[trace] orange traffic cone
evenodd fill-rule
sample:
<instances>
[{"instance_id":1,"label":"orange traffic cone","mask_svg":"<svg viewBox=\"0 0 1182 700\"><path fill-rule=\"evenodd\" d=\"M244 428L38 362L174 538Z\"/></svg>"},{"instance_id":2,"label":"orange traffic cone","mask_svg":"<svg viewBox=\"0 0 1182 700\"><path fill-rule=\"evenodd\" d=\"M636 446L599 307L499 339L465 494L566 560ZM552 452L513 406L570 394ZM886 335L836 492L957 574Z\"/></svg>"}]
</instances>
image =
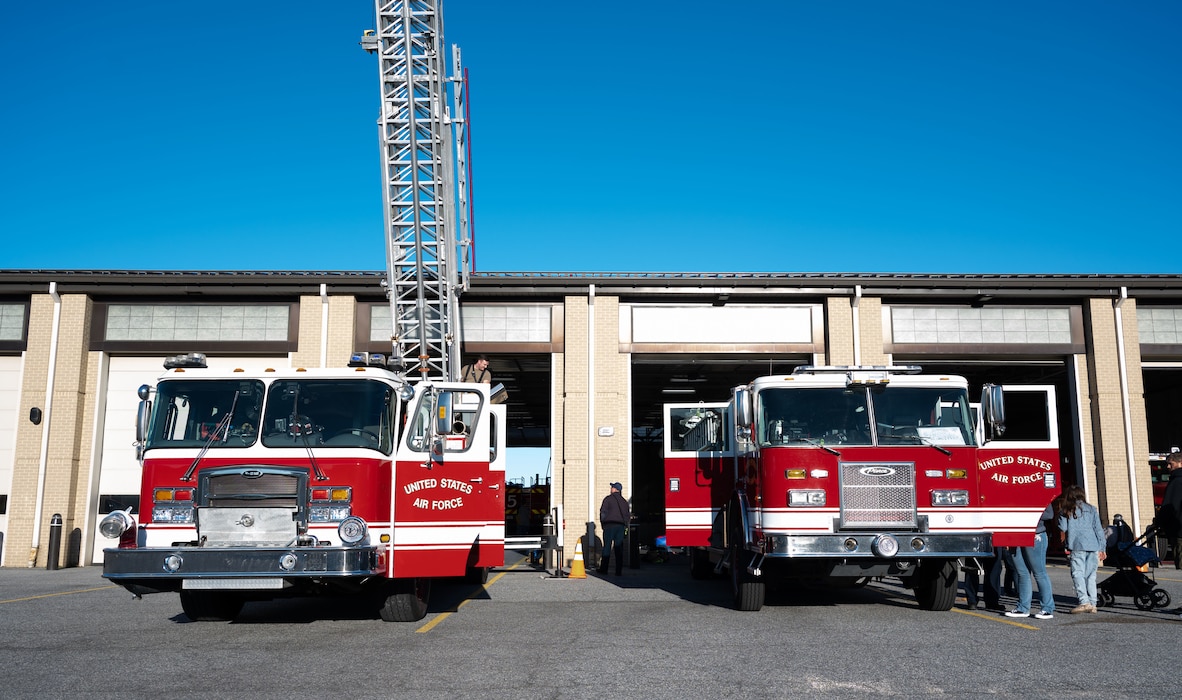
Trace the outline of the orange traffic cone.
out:
<instances>
[{"instance_id":1,"label":"orange traffic cone","mask_svg":"<svg viewBox=\"0 0 1182 700\"><path fill-rule=\"evenodd\" d=\"M574 578L585 579L586 575L581 545L581 541L576 544L576 548L570 571L568 578Z\"/></svg>"}]
</instances>

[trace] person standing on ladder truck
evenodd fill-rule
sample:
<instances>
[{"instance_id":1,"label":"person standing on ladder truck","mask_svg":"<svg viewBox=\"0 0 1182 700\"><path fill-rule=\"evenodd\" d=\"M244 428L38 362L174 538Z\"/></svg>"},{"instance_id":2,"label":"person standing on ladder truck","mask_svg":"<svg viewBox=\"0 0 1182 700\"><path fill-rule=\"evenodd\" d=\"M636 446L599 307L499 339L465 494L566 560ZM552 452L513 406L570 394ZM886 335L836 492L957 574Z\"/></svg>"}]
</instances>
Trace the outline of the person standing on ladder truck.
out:
<instances>
[{"instance_id":1,"label":"person standing on ladder truck","mask_svg":"<svg viewBox=\"0 0 1182 700\"><path fill-rule=\"evenodd\" d=\"M489 360L486 355L480 354L473 363L466 365L462 368L460 381L465 382L491 384L491 374L488 370Z\"/></svg>"}]
</instances>

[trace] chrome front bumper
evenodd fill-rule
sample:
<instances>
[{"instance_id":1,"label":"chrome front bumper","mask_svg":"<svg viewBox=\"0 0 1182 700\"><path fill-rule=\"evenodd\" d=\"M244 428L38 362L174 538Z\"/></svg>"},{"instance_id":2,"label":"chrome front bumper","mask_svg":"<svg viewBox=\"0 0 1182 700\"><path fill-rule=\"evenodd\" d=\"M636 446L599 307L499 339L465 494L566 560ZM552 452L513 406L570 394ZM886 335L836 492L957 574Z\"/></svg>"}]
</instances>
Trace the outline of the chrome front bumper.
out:
<instances>
[{"instance_id":1,"label":"chrome front bumper","mask_svg":"<svg viewBox=\"0 0 1182 700\"><path fill-rule=\"evenodd\" d=\"M763 552L766 557L786 558L911 559L992 556L992 535L988 533L958 533L936 534L925 532L842 532L827 534L809 534L765 533L763 540L765 546Z\"/></svg>"},{"instance_id":2,"label":"chrome front bumper","mask_svg":"<svg viewBox=\"0 0 1182 700\"><path fill-rule=\"evenodd\" d=\"M233 588L239 590L264 590L282 587L284 580L293 579L353 578L375 576L384 572L378 566L377 548L370 546L353 548L337 547L277 547L257 548L235 547L168 547L129 549L104 549L104 577L138 594L154 592L178 591L184 588Z\"/></svg>"}]
</instances>

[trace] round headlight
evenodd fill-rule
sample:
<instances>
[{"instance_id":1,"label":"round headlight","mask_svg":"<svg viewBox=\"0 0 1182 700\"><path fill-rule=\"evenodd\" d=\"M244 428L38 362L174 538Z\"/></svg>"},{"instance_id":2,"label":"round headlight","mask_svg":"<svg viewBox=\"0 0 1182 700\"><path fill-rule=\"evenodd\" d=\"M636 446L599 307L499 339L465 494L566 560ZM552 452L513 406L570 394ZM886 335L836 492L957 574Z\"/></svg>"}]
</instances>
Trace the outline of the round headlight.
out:
<instances>
[{"instance_id":1,"label":"round headlight","mask_svg":"<svg viewBox=\"0 0 1182 700\"><path fill-rule=\"evenodd\" d=\"M356 516L349 516L340 523L338 527L338 534L342 542L346 545L355 545L361 542L367 537L368 531L367 525L364 520Z\"/></svg>"},{"instance_id":2,"label":"round headlight","mask_svg":"<svg viewBox=\"0 0 1182 700\"><path fill-rule=\"evenodd\" d=\"M899 544L897 539L893 536L889 534L882 534L875 538L872 544L872 550L878 557L890 558L895 556L899 550Z\"/></svg>"},{"instance_id":3,"label":"round headlight","mask_svg":"<svg viewBox=\"0 0 1182 700\"><path fill-rule=\"evenodd\" d=\"M105 537L111 539L117 539L125 532L134 526L134 521L129 512L125 510L117 510L104 517L99 526L99 532Z\"/></svg>"},{"instance_id":4,"label":"round headlight","mask_svg":"<svg viewBox=\"0 0 1182 700\"><path fill-rule=\"evenodd\" d=\"M176 554L169 554L164 561L164 570L171 573L177 572L181 567L183 563L182 557Z\"/></svg>"}]
</instances>

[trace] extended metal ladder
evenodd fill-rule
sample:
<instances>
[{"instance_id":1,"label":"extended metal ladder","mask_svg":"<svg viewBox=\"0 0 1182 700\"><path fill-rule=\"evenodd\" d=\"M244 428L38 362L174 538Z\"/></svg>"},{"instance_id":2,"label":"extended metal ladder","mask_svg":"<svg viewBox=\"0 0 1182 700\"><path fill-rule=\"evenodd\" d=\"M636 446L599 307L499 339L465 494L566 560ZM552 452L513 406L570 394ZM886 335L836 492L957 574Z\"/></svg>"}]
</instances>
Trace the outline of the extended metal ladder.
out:
<instances>
[{"instance_id":1,"label":"extended metal ladder","mask_svg":"<svg viewBox=\"0 0 1182 700\"><path fill-rule=\"evenodd\" d=\"M379 57L381 112L378 123L383 169L387 267L386 290L392 318L392 363L425 378L457 380L459 376L458 351L461 335L458 297L468 286L468 257L471 251L467 202L467 160L466 97L458 47L452 47L452 78L448 78L441 62L443 42L442 0L375 1L377 29L362 38L362 47Z\"/></svg>"}]
</instances>

